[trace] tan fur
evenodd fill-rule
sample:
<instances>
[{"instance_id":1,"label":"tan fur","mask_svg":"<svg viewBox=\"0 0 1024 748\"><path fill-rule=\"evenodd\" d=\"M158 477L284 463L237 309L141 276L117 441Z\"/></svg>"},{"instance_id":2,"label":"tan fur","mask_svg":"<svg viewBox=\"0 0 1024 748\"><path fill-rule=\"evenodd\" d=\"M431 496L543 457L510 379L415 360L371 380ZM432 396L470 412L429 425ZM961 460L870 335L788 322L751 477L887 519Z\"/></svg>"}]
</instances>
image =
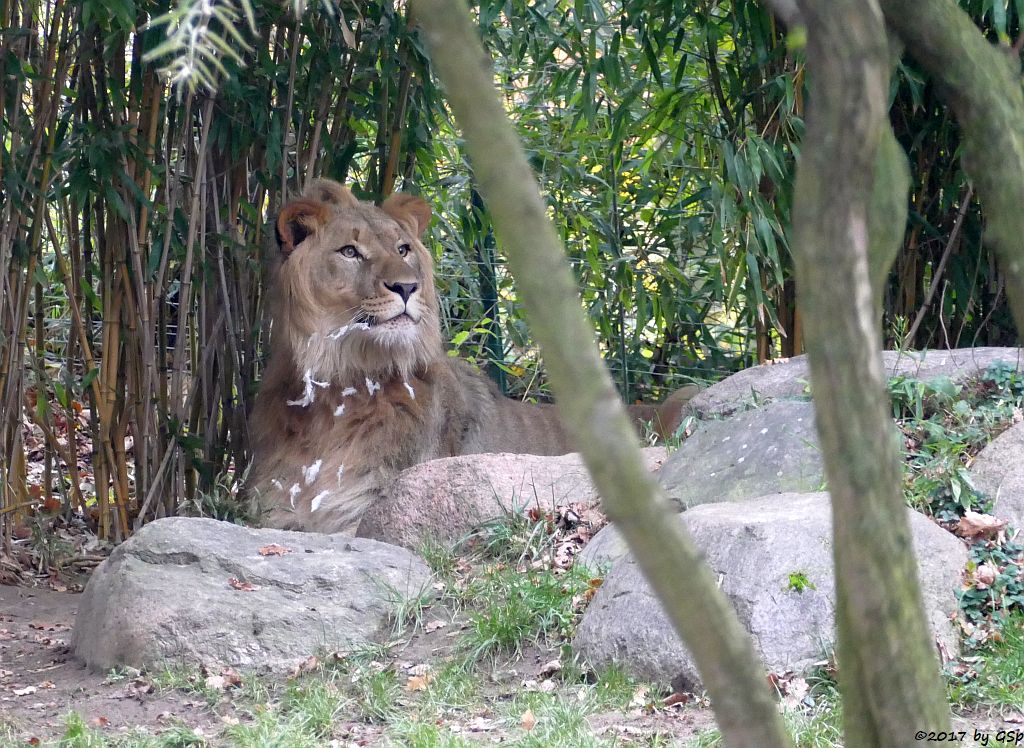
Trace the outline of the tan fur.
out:
<instances>
[{"instance_id":1,"label":"tan fur","mask_svg":"<svg viewBox=\"0 0 1024 748\"><path fill-rule=\"evenodd\" d=\"M320 179L310 185L302 197L282 208L276 226L280 250L271 271L271 312L273 323L270 359L251 420L254 451L249 487L270 526L324 532L354 532L365 508L400 470L429 459L481 452L561 454L572 449L552 406L525 404L509 400L466 363L447 356L442 341L430 254L418 238L431 220L428 204L410 195L394 195L378 207L357 200L340 184ZM353 246L363 259L347 258L338 251ZM398 248L404 244L410 249L404 258Z\"/></svg>"}]
</instances>

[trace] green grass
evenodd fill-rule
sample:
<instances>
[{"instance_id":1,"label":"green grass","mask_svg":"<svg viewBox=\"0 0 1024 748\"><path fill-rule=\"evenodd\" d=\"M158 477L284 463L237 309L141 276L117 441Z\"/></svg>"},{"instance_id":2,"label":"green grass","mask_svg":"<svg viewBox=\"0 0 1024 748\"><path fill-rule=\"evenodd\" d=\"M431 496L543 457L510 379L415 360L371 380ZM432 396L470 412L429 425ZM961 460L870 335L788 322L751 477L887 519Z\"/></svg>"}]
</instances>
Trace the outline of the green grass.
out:
<instances>
[{"instance_id":1,"label":"green grass","mask_svg":"<svg viewBox=\"0 0 1024 748\"><path fill-rule=\"evenodd\" d=\"M251 722L232 726L226 729L224 734L232 748L317 748L324 745L324 738L310 730L301 718L289 717L273 710L263 710L257 712Z\"/></svg>"},{"instance_id":2,"label":"green grass","mask_svg":"<svg viewBox=\"0 0 1024 748\"><path fill-rule=\"evenodd\" d=\"M405 719L396 723L391 729L386 745L405 748L468 748L472 746L478 746L479 742L470 742L447 729L434 723L422 721L415 719Z\"/></svg>"},{"instance_id":3,"label":"green grass","mask_svg":"<svg viewBox=\"0 0 1024 748\"><path fill-rule=\"evenodd\" d=\"M1009 617L1001 631L1001 641L991 642L975 651L975 655L965 659L971 668L965 673L950 676L950 696L953 703L962 706L986 706L1024 710L1024 615L1019 613Z\"/></svg>"},{"instance_id":4,"label":"green grass","mask_svg":"<svg viewBox=\"0 0 1024 748\"><path fill-rule=\"evenodd\" d=\"M843 744L841 707L836 703L820 704L812 709L790 709L783 712L784 724L793 741L795 748L840 748ZM705 730L687 744L687 748L718 748L724 745L717 729Z\"/></svg>"},{"instance_id":5,"label":"green grass","mask_svg":"<svg viewBox=\"0 0 1024 748\"><path fill-rule=\"evenodd\" d=\"M348 691L352 698L354 708L363 721L374 723L386 723L396 712L396 700L400 693L400 688L397 676L393 668L389 666L378 667L366 666L356 670L350 677Z\"/></svg>"},{"instance_id":6,"label":"green grass","mask_svg":"<svg viewBox=\"0 0 1024 748\"><path fill-rule=\"evenodd\" d=\"M204 748L209 745L208 739L184 725L175 725L156 735L145 733L138 730L122 734L108 734L88 726L80 715L73 713L66 716L64 732L57 741L43 744L64 748ZM9 743L21 747L27 744L23 741Z\"/></svg>"},{"instance_id":7,"label":"green grass","mask_svg":"<svg viewBox=\"0 0 1024 748\"><path fill-rule=\"evenodd\" d=\"M467 587L466 597L474 604L468 615L472 627L464 640L465 646L476 659L499 654L519 654L527 643L543 642L549 644L570 636L576 617L573 607L573 598L587 589L591 577L587 571L575 569L558 575L547 569L522 571L510 566L496 565L488 568Z\"/></svg>"}]
</instances>

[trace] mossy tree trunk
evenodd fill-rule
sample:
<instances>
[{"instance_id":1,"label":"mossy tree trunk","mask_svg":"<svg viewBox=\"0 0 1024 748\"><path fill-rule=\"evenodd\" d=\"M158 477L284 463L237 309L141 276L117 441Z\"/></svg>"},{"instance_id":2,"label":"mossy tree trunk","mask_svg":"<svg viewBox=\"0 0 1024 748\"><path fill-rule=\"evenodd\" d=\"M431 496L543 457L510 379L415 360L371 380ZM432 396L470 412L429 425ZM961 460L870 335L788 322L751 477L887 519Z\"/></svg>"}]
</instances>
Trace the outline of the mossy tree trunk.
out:
<instances>
[{"instance_id":1,"label":"mossy tree trunk","mask_svg":"<svg viewBox=\"0 0 1024 748\"><path fill-rule=\"evenodd\" d=\"M889 414L878 321L879 292L904 227L907 187L906 168L886 118L891 58L883 16L876 0L798 0L797 5L807 30L807 62L810 88L806 130L797 171L793 213L792 242L817 421L833 508L839 666L847 746L894 746L914 744L914 731L949 729L949 716L935 649L924 612L903 495L897 437Z\"/></svg>"},{"instance_id":2,"label":"mossy tree trunk","mask_svg":"<svg viewBox=\"0 0 1024 748\"><path fill-rule=\"evenodd\" d=\"M1006 287L1018 332L1024 329L1024 164L1024 91L1021 84L1021 66L1019 54L988 42L966 13L952 0L880 0L886 21L904 43L907 53L921 65L937 84L952 108L961 128L965 167L976 187L986 220L984 239L996 253L1006 278Z\"/></svg>"},{"instance_id":3,"label":"mossy tree trunk","mask_svg":"<svg viewBox=\"0 0 1024 748\"><path fill-rule=\"evenodd\" d=\"M601 360L593 332L583 312L574 279L521 146L502 107L493 83L493 74L463 0L415 0L415 12L427 34L432 61L465 138L474 173L517 282L535 338L540 345L565 425L579 446L611 519L617 524L700 669L726 743L737 746L784 747L790 742L749 638L690 537L684 531L660 488L644 468L626 411Z\"/></svg>"}]
</instances>

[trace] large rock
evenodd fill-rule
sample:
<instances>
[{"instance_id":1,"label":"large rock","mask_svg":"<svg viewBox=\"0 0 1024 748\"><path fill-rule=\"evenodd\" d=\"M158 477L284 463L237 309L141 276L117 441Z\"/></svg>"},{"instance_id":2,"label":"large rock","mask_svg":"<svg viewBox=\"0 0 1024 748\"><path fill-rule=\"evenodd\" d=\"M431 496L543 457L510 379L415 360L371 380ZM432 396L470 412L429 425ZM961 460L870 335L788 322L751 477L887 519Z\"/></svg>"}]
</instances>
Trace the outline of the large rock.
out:
<instances>
[{"instance_id":1,"label":"large rock","mask_svg":"<svg viewBox=\"0 0 1024 748\"><path fill-rule=\"evenodd\" d=\"M827 493L774 495L737 503L701 505L679 515L720 580L722 589L732 602L743 625L753 636L755 646L770 671L803 670L821 658L834 640L835 599L831 541L831 510ZM698 688L700 681L691 656L681 643L631 555L626 555L613 567L580 621L572 646L594 668L616 664L635 677L686 689ZM938 641L950 652L958 652L958 637L949 617L957 608L957 594L967 556L963 543L924 517L908 509L927 618ZM813 586L799 591L792 588L791 575L800 574ZM603 540L605 550L614 550L615 538ZM593 540L615 532L608 527Z\"/></svg>"},{"instance_id":2,"label":"large rock","mask_svg":"<svg viewBox=\"0 0 1024 748\"><path fill-rule=\"evenodd\" d=\"M420 464L403 471L388 491L385 499L374 504L363 517L357 535L415 549L426 539L447 542L459 539L484 522L497 518L510 511L529 507L552 508L574 502L593 503L599 499L579 454L544 456L517 454L475 454L435 460ZM648 448L643 451L648 468L653 471L662 465L667 455L665 448Z\"/></svg>"},{"instance_id":3,"label":"large rock","mask_svg":"<svg viewBox=\"0 0 1024 748\"><path fill-rule=\"evenodd\" d=\"M807 394L810 377L806 355L780 360L743 370L704 390L689 402L689 412L702 418L726 416L740 410L760 404L767 398L791 397ZM1020 348L980 347L965 349L906 352L886 351L882 353L887 376L902 375L923 380L944 376L959 380L981 372L997 361L1004 361L1018 368L1024 368Z\"/></svg>"},{"instance_id":4,"label":"large rock","mask_svg":"<svg viewBox=\"0 0 1024 748\"><path fill-rule=\"evenodd\" d=\"M171 518L151 522L115 550L95 571L82 597L73 637L74 653L94 669L128 666L142 667L164 662L225 665L258 670L285 671L321 650L344 651L363 646L385 633L390 615L401 600L415 595L429 584L430 572L422 561L404 549L365 539L274 530L256 530L207 519ZM283 555L261 555L260 550L275 544L289 551Z\"/></svg>"},{"instance_id":5,"label":"large rock","mask_svg":"<svg viewBox=\"0 0 1024 748\"><path fill-rule=\"evenodd\" d=\"M668 459L658 473L660 481L670 498L685 509L702 504L748 499L772 493L817 491L824 487L824 470L815 426L813 405L807 401L779 400L757 409L743 412L725 420L699 421L695 431Z\"/></svg>"},{"instance_id":6,"label":"large rock","mask_svg":"<svg viewBox=\"0 0 1024 748\"><path fill-rule=\"evenodd\" d=\"M1020 469L1024 461L1024 423L1018 423L994 439L974 459L969 472L977 487L994 501L993 515L1007 520L1010 527L1024 531L1024 472Z\"/></svg>"}]
</instances>

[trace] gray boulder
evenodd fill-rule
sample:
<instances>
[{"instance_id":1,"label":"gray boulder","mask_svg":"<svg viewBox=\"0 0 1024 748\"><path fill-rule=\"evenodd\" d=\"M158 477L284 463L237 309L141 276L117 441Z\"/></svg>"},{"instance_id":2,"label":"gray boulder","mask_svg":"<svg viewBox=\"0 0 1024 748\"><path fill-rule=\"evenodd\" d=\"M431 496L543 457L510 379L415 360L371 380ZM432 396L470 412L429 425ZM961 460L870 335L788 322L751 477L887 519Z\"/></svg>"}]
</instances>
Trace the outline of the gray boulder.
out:
<instances>
[{"instance_id":1,"label":"gray boulder","mask_svg":"<svg viewBox=\"0 0 1024 748\"><path fill-rule=\"evenodd\" d=\"M162 663L222 665L262 671L286 671L321 650L336 652L360 648L385 633L391 616L402 599L414 596L429 584L430 574L424 563L406 550L365 539L274 530L256 530L207 519L167 518L148 524L119 547L95 570L83 594L71 644L77 657L96 670L124 666L144 667Z\"/></svg>"},{"instance_id":2,"label":"gray boulder","mask_svg":"<svg viewBox=\"0 0 1024 748\"><path fill-rule=\"evenodd\" d=\"M667 460L658 473L659 480L670 498L684 509L702 504L748 499L772 493L817 491L824 487L824 470L815 426L813 405L807 401L779 400L757 409L739 413L725 420L699 421L695 431Z\"/></svg>"},{"instance_id":3,"label":"gray boulder","mask_svg":"<svg viewBox=\"0 0 1024 748\"><path fill-rule=\"evenodd\" d=\"M993 516L1007 520L1010 527L1019 530L1024 530L1024 470L1020 469L1024 461L1024 423L1018 423L994 439L974 459L969 472L976 486L994 501Z\"/></svg>"},{"instance_id":4,"label":"gray boulder","mask_svg":"<svg viewBox=\"0 0 1024 748\"><path fill-rule=\"evenodd\" d=\"M580 455L543 456L519 454L475 454L429 461L404 470L387 492L386 498L373 504L365 514L357 533L361 537L367 537L414 549L428 538L443 542L457 541L483 522L498 518L509 511L530 507L550 509L574 502L591 504L597 502L597 495ZM667 455L665 448L645 448L643 452L648 468L653 471L663 464Z\"/></svg>"},{"instance_id":5,"label":"gray boulder","mask_svg":"<svg viewBox=\"0 0 1024 748\"><path fill-rule=\"evenodd\" d=\"M757 650L770 672L801 671L822 658L834 641L834 588L831 539L831 508L827 493L772 495L742 502L703 505L678 515L721 580L721 588L731 600L744 627L751 633ZM627 554L615 564L581 619L573 644L574 650L596 669L616 664L637 678L689 690L699 688L700 680L690 654L679 639L631 555ZM921 515L908 509L926 612L933 633L947 652L958 652L959 638L948 616L957 610L957 594L967 556L965 544ZM611 558L622 544L615 530L607 527L595 537ZM583 558L595 565L594 554Z\"/></svg>"},{"instance_id":6,"label":"gray boulder","mask_svg":"<svg viewBox=\"0 0 1024 748\"><path fill-rule=\"evenodd\" d=\"M809 392L810 375L806 355L779 360L743 370L704 390L689 402L689 412L701 418L728 416L736 411L761 404L767 399L805 395ZM896 352L891 350L882 353L887 376L902 375L925 381L942 375L955 380L966 378L984 370L997 361L1004 361L1019 368L1024 368L1020 348L980 347L967 349Z\"/></svg>"}]
</instances>

